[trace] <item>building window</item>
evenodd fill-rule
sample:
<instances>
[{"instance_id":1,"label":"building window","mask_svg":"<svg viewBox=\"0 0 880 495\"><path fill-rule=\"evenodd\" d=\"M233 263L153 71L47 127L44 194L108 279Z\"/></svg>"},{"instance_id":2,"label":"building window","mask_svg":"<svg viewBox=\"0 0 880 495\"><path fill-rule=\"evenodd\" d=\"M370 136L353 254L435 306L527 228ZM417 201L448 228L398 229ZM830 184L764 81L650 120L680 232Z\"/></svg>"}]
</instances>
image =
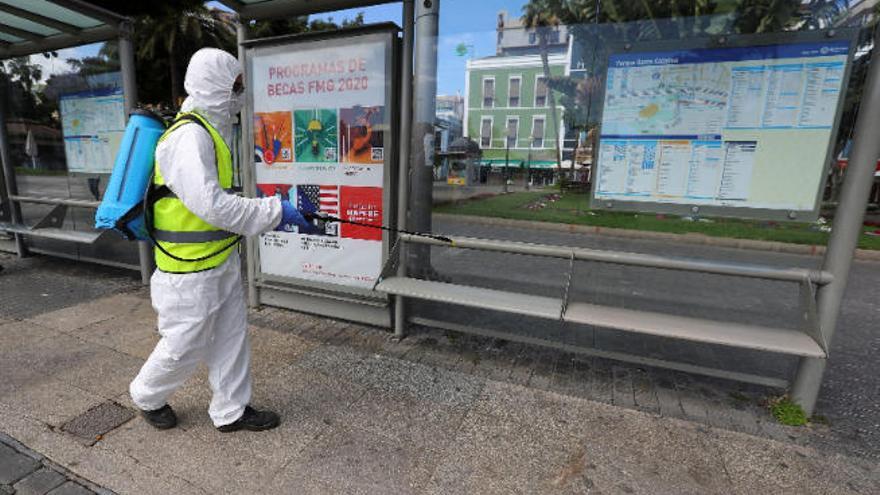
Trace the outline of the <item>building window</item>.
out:
<instances>
[{"instance_id":1,"label":"building window","mask_svg":"<svg viewBox=\"0 0 880 495\"><path fill-rule=\"evenodd\" d=\"M519 120L517 117L508 117L507 121L506 136L506 146L509 148L515 148L517 145L518 130Z\"/></svg>"},{"instance_id":2,"label":"building window","mask_svg":"<svg viewBox=\"0 0 880 495\"><path fill-rule=\"evenodd\" d=\"M536 78L535 91L535 107L543 107L547 106L548 92L548 88L545 76L539 76Z\"/></svg>"},{"instance_id":3,"label":"building window","mask_svg":"<svg viewBox=\"0 0 880 495\"><path fill-rule=\"evenodd\" d=\"M483 80L483 108L490 108L494 107L495 93L495 82L494 78L487 78Z\"/></svg>"},{"instance_id":4,"label":"building window","mask_svg":"<svg viewBox=\"0 0 880 495\"><path fill-rule=\"evenodd\" d=\"M483 118L481 122L480 139L480 144L481 148L487 148L491 147L492 137L492 118Z\"/></svg>"},{"instance_id":5,"label":"building window","mask_svg":"<svg viewBox=\"0 0 880 495\"><path fill-rule=\"evenodd\" d=\"M508 107L519 107L520 105L521 82L521 78L517 76L518 77L511 77L509 81L509 98Z\"/></svg>"},{"instance_id":6,"label":"building window","mask_svg":"<svg viewBox=\"0 0 880 495\"><path fill-rule=\"evenodd\" d=\"M543 117L534 117L532 124L532 148L543 148L544 146L545 118Z\"/></svg>"}]
</instances>

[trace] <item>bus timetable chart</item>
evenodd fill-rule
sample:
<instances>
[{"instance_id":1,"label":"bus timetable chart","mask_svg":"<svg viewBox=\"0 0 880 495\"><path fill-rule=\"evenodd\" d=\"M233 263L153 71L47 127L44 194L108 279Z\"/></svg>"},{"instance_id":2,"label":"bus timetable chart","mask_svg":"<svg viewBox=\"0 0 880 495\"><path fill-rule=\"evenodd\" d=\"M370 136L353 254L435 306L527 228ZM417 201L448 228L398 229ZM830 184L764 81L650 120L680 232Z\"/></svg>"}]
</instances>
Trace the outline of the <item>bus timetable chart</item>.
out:
<instances>
[{"instance_id":1,"label":"bus timetable chart","mask_svg":"<svg viewBox=\"0 0 880 495\"><path fill-rule=\"evenodd\" d=\"M680 204L709 205L803 211L813 209L821 180L844 78L849 49L849 41L813 43L631 53L610 56L607 76L595 194L598 199Z\"/></svg>"}]
</instances>

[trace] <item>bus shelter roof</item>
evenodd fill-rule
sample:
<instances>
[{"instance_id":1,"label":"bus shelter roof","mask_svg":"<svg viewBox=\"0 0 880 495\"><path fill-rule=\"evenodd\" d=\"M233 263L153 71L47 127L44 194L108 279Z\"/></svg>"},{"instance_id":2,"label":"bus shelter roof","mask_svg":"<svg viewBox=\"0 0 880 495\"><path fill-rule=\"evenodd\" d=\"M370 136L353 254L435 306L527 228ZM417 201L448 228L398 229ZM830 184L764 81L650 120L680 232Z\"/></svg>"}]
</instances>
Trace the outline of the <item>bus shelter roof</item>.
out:
<instances>
[{"instance_id":1,"label":"bus shelter roof","mask_svg":"<svg viewBox=\"0 0 880 495\"><path fill-rule=\"evenodd\" d=\"M122 15L81 0L0 0L0 59L23 56L112 39L118 36L121 26L130 19Z\"/></svg>"},{"instance_id":2,"label":"bus shelter roof","mask_svg":"<svg viewBox=\"0 0 880 495\"><path fill-rule=\"evenodd\" d=\"M222 4L239 14L242 19L256 20L284 16L307 15L346 9L366 7L386 3L391 3L396 0L217 0Z\"/></svg>"},{"instance_id":3,"label":"bus shelter roof","mask_svg":"<svg viewBox=\"0 0 880 495\"><path fill-rule=\"evenodd\" d=\"M0 0L0 60L50 51L112 39L119 36L121 28L131 19L123 15L82 0ZM219 2L237 13L242 19L255 20L285 16L305 15L389 3L394 0L220 0Z\"/></svg>"}]
</instances>

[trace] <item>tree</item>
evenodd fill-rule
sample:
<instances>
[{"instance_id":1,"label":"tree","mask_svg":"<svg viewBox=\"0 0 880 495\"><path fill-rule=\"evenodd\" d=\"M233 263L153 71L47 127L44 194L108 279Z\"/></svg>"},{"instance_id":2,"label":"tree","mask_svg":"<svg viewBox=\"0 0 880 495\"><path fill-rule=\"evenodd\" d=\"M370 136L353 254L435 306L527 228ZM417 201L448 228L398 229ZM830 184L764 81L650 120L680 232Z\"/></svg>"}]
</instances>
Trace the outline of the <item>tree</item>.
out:
<instances>
[{"instance_id":1,"label":"tree","mask_svg":"<svg viewBox=\"0 0 880 495\"><path fill-rule=\"evenodd\" d=\"M558 14L564 10L564 0L533 0L524 6L522 19L526 27L535 30L539 46L545 82L548 86L548 101L554 128L557 169L561 177L561 156L558 111L553 89L549 84L552 76L549 64L548 46L550 37L553 31L560 23L560 18Z\"/></svg>"},{"instance_id":2,"label":"tree","mask_svg":"<svg viewBox=\"0 0 880 495\"><path fill-rule=\"evenodd\" d=\"M359 13L352 19L343 20L341 24L336 24L331 16L327 20L321 19L314 19L310 21L308 16L300 16L282 19L276 19L257 21L251 24L250 29L253 38L261 38L301 33L333 30L344 28L362 26L364 23L364 13Z\"/></svg>"},{"instance_id":3,"label":"tree","mask_svg":"<svg viewBox=\"0 0 880 495\"><path fill-rule=\"evenodd\" d=\"M165 60L170 78L170 90L172 103L176 106L181 99L183 87L181 73L190 56L197 50L208 45L235 53L236 41L232 15L215 9L208 9L201 1L193 0L164 8L157 13L149 14L138 19L135 26L135 46L139 47L137 56L144 59Z\"/></svg>"}]
</instances>

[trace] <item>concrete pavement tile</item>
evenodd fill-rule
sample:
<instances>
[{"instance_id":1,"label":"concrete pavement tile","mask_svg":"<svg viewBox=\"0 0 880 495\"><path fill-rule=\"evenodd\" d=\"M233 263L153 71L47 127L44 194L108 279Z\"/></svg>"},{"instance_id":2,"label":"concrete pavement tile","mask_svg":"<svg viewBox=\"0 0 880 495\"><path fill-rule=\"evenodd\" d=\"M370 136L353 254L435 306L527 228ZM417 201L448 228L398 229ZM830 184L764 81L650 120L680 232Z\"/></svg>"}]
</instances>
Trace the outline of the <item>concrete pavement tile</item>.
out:
<instances>
[{"instance_id":1,"label":"concrete pavement tile","mask_svg":"<svg viewBox=\"0 0 880 495\"><path fill-rule=\"evenodd\" d=\"M629 408L635 408L635 399L632 378L632 373L630 368L622 366L612 366L613 382L613 404L619 406Z\"/></svg>"},{"instance_id":2,"label":"concrete pavement tile","mask_svg":"<svg viewBox=\"0 0 880 495\"><path fill-rule=\"evenodd\" d=\"M839 494L857 494L880 493L880 474L875 463L865 460L846 457L838 454L826 454L810 448L793 444L761 439L741 433L713 429L707 440L717 451L735 488L735 493L746 494L762 493Z\"/></svg>"},{"instance_id":3,"label":"concrete pavement tile","mask_svg":"<svg viewBox=\"0 0 880 495\"><path fill-rule=\"evenodd\" d=\"M0 336L0 370L4 379L0 382L0 396L13 393L18 389L32 383L41 383L54 377L61 377L68 370L89 357L92 346L82 341L41 326L24 322L20 322L13 325L4 326Z\"/></svg>"},{"instance_id":4,"label":"concrete pavement tile","mask_svg":"<svg viewBox=\"0 0 880 495\"><path fill-rule=\"evenodd\" d=\"M252 402L257 409L268 409L278 413L281 418L280 426L272 430L255 434L247 432L222 433L216 430L207 415L186 425L191 434L210 445L237 457L250 456L266 459L277 465L283 465L290 457L295 455L338 422L349 406L363 394L362 388L313 372L309 372L295 368L288 368L283 374L257 383Z\"/></svg>"},{"instance_id":5,"label":"concrete pavement tile","mask_svg":"<svg viewBox=\"0 0 880 495\"><path fill-rule=\"evenodd\" d=\"M344 347L325 345L319 345L301 356L294 364L298 367L321 372L328 375L344 377L349 374L356 366L361 361L366 358L366 354L354 350L348 347Z\"/></svg>"},{"instance_id":6,"label":"concrete pavement tile","mask_svg":"<svg viewBox=\"0 0 880 495\"><path fill-rule=\"evenodd\" d=\"M639 493L648 494L665 493L686 494L729 493L731 486L730 480L726 477L724 467L715 450L705 442L707 428L699 428L688 422L657 417L646 413L598 404L595 413L586 420L591 426L581 438L587 474L596 490L601 493Z\"/></svg>"},{"instance_id":7,"label":"concrete pavement tile","mask_svg":"<svg viewBox=\"0 0 880 495\"><path fill-rule=\"evenodd\" d=\"M175 494L188 495L204 495L211 492L192 483L165 469L104 447L99 444L94 447L87 449L86 453L72 463L64 466L78 475L94 483L120 494L159 495Z\"/></svg>"},{"instance_id":8,"label":"concrete pavement tile","mask_svg":"<svg viewBox=\"0 0 880 495\"><path fill-rule=\"evenodd\" d=\"M256 375L264 373L273 374L279 370L292 364L306 353L314 349L319 344L304 339L288 332L282 332L252 326L249 330L249 335L251 346L251 364L252 372Z\"/></svg>"},{"instance_id":9,"label":"concrete pavement tile","mask_svg":"<svg viewBox=\"0 0 880 495\"><path fill-rule=\"evenodd\" d=\"M154 316L148 319L135 319L127 317L116 317L89 325L74 330L69 333L88 342L123 352L133 348L137 342L150 338L157 338L156 320Z\"/></svg>"},{"instance_id":10,"label":"concrete pavement tile","mask_svg":"<svg viewBox=\"0 0 880 495\"><path fill-rule=\"evenodd\" d=\"M57 427L74 416L102 402L103 398L99 396L78 388L54 377L47 378L41 382L32 382L17 388L15 394L6 394L0 397L0 403L6 404L25 415Z\"/></svg>"},{"instance_id":11,"label":"concrete pavement tile","mask_svg":"<svg viewBox=\"0 0 880 495\"><path fill-rule=\"evenodd\" d=\"M609 404L613 403L614 391L614 378L611 367L607 361L593 358L592 362L591 373L592 380L591 398L598 401Z\"/></svg>"},{"instance_id":12,"label":"concrete pavement tile","mask_svg":"<svg viewBox=\"0 0 880 495\"><path fill-rule=\"evenodd\" d=\"M427 493L440 494L581 493L590 481L584 476L580 452L582 448L578 438L553 428L546 428L541 424L526 425L471 411L465 419L457 437L447 450L442 453L434 473L427 487Z\"/></svg>"},{"instance_id":13,"label":"concrete pavement tile","mask_svg":"<svg viewBox=\"0 0 880 495\"><path fill-rule=\"evenodd\" d=\"M471 376L393 358L389 358L376 354L368 357L346 372L346 378L361 385L383 391L392 396L412 398L418 400L427 400L444 404L451 407L468 408L475 401L485 382Z\"/></svg>"},{"instance_id":14,"label":"concrete pavement tile","mask_svg":"<svg viewBox=\"0 0 880 495\"><path fill-rule=\"evenodd\" d=\"M589 360L577 357L573 357L560 362L557 371L558 380L554 385L554 390L562 394L585 398L589 398L591 394L592 385L591 381L592 377L592 372Z\"/></svg>"},{"instance_id":15,"label":"concrete pavement tile","mask_svg":"<svg viewBox=\"0 0 880 495\"><path fill-rule=\"evenodd\" d=\"M585 400L532 388L499 382L490 381L485 386L473 407L473 411L485 415L504 419L506 421L516 422L525 426L540 422L551 428L562 430L575 434L592 427L589 420L598 405Z\"/></svg>"},{"instance_id":16,"label":"concrete pavement tile","mask_svg":"<svg viewBox=\"0 0 880 495\"><path fill-rule=\"evenodd\" d=\"M50 491L47 495L94 495L94 492L73 481L68 481L60 486Z\"/></svg>"},{"instance_id":17,"label":"concrete pavement tile","mask_svg":"<svg viewBox=\"0 0 880 495\"><path fill-rule=\"evenodd\" d=\"M64 332L70 332L77 329L116 317L123 317L137 319L147 317L152 310L149 300L134 294L118 294L50 312L38 315L28 320Z\"/></svg>"},{"instance_id":18,"label":"concrete pavement tile","mask_svg":"<svg viewBox=\"0 0 880 495\"><path fill-rule=\"evenodd\" d=\"M294 366L285 369L270 380L265 380L255 384L253 402L259 407L279 410L287 415L291 420L296 421L310 418L326 424L334 424L356 402L367 392L364 386L318 372L302 369Z\"/></svg>"},{"instance_id":19,"label":"concrete pavement tile","mask_svg":"<svg viewBox=\"0 0 880 495\"><path fill-rule=\"evenodd\" d=\"M0 429L31 449L59 464L68 466L89 449L72 436L55 431L52 427L43 422L28 417L15 410L0 404Z\"/></svg>"},{"instance_id":20,"label":"concrete pavement tile","mask_svg":"<svg viewBox=\"0 0 880 495\"><path fill-rule=\"evenodd\" d=\"M419 491L425 484L430 476L434 459L431 452L423 447L403 442L358 429L339 428L320 438L291 461L266 488L268 493L322 494L331 493L366 494L409 494Z\"/></svg>"},{"instance_id":21,"label":"concrete pavement tile","mask_svg":"<svg viewBox=\"0 0 880 495\"><path fill-rule=\"evenodd\" d=\"M24 478L35 471L40 467L40 463L30 457L20 453L4 444L0 444L0 484L11 485Z\"/></svg>"},{"instance_id":22,"label":"concrete pavement tile","mask_svg":"<svg viewBox=\"0 0 880 495\"><path fill-rule=\"evenodd\" d=\"M435 402L396 398L380 392L372 392L367 393L351 407L348 413L339 420L341 424L399 440L405 444L420 445L424 446L429 445L436 449L441 449L454 439L465 415L465 411L460 408L448 407Z\"/></svg>"},{"instance_id":23,"label":"concrete pavement tile","mask_svg":"<svg viewBox=\"0 0 880 495\"><path fill-rule=\"evenodd\" d=\"M284 457L272 463L267 458L248 455L231 456L217 450L210 444L190 432L180 428L176 428L164 431L157 430L143 421L132 421L106 435L99 445L105 448L134 458L140 462L154 466L158 473L172 473L198 487L212 493L224 492L247 493L261 480L268 479L272 473L283 465Z\"/></svg>"},{"instance_id":24,"label":"concrete pavement tile","mask_svg":"<svg viewBox=\"0 0 880 495\"><path fill-rule=\"evenodd\" d=\"M71 363L60 371L59 375L65 381L78 387L106 398L112 398L127 390L130 382L136 375L143 363L142 359L107 348L91 345L86 353L76 362Z\"/></svg>"},{"instance_id":25,"label":"concrete pavement tile","mask_svg":"<svg viewBox=\"0 0 880 495\"><path fill-rule=\"evenodd\" d=\"M641 369L635 369L632 371L633 377L633 386L635 403L637 408L650 413L659 414L660 410L659 400L654 385L648 376L646 371Z\"/></svg>"},{"instance_id":26,"label":"concrete pavement tile","mask_svg":"<svg viewBox=\"0 0 880 495\"><path fill-rule=\"evenodd\" d=\"M129 340L127 339L119 344L115 349L121 352L138 358L145 362L161 338L158 331L154 331L151 335L137 340Z\"/></svg>"},{"instance_id":27,"label":"concrete pavement tile","mask_svg":"<svg viewBox=\"0 0 880 495\"><path fill-rule=\"evenodd\" d=\"M43 495L67 481L67 477L58 472L47 468L41 468L15 484L14 487L16 495Z\"/></svg>"}]
</instances>

